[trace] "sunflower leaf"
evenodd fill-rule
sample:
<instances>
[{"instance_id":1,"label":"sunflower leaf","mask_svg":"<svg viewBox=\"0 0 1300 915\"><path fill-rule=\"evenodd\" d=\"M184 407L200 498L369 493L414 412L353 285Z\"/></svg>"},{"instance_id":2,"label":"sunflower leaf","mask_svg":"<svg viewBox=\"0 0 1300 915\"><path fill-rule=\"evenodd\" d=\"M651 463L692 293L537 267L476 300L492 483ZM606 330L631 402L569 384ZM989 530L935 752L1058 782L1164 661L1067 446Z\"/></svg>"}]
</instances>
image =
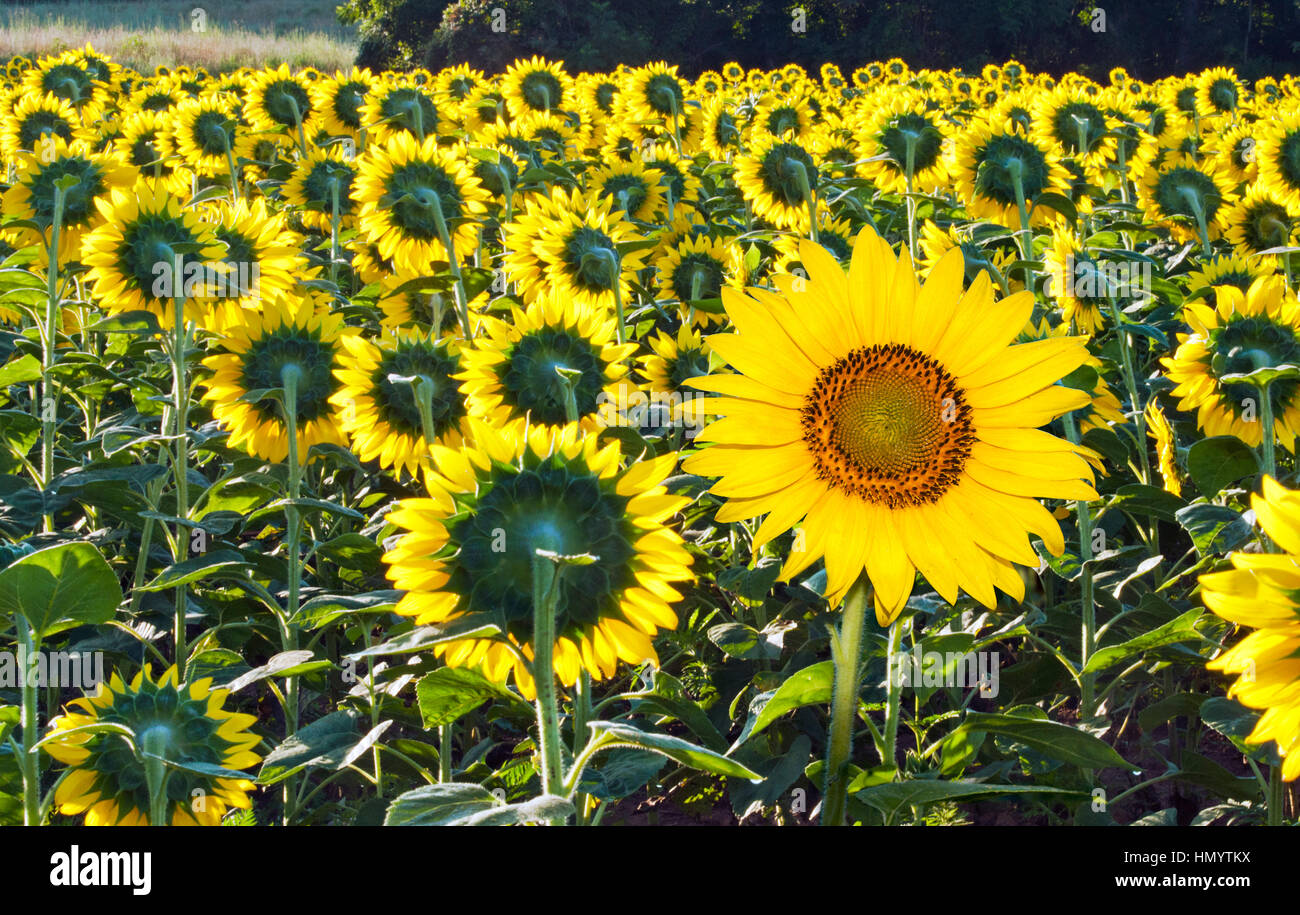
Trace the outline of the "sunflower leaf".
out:
<instances>
[{"instance_id":1,"label":"sunflower leaf","mask_svg":"<svg viewBox=\"0 0 1300 915\"><path fill-rule=\"evenodd\" d=\"M598 721L588 723L601 750L616 747L630 747L644 749L659 753L685 766L718 775L741 778L753 781L762 781L762 776L735 760L673 736L649 732L627 723Z\"/></svg>"},{"instance_id":2,"label":"sunflower leaf","mask_svg":"<svg viewBox=\"0 0 1300 915\"><path fill-rule=\"evenodd\" d=\"M111 619L122 600L122 591L116 575L96 547L86 542L72 542L45 548L21 557L0 571L0 616L22 616L39 639L59 631L84 624L102 624Z\"/></svg>"}]
</instances>

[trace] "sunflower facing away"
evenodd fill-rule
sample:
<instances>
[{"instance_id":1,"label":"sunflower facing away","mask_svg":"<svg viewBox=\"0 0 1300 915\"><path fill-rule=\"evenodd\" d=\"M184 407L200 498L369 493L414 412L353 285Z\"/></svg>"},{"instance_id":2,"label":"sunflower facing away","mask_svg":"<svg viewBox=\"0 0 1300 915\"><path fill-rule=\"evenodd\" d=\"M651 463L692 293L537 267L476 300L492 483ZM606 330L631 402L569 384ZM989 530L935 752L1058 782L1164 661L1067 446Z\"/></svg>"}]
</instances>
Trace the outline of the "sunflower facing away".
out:
<instances>
[{"instance_id":1,"label":"sunflower facing away","mask_svg":"<svg viewBox=\"0 0 1300 915\"><path fill-rule=\"evenodd\" d=\"M515 651L532 658L533 616L532 565L536 550L597 556L592 564L568 567L563 577L556 609L555 672L564 684L573 685L584 667L596 680L612 676L620 660L635 664L658 659L650 638L659 630L676 628L676 616L669 605L682 597L672 583L691 581L690 560L680 536L663 523L690 501L667 493L661 484L676 464L675 452L619 470L619 444L603 446L575 425L549 429L497 430L470 418L471 445L461 450L434 445L433 460L438 472L428 480L429 497L402 500L386 518L406 533L384 556L393 586L407 592L397 605L397 613L415 617L416 625L447 624L475 612L496 624L515 649L500 639L467 639L439 645L434 649L450 666L481 667L488 677L502 683L512 669L520 690L532 699L533 679Z\"/></svg>"},{"instance_id":2,"label":"sunflower facing away","mask_svg":"<svg viewBox=\"0 0 1300 915\"><path fill-rule=\"evenodd\" d=\"M1244 382L1222 382L1224 375L1246 374L1264 367L1300 363L1300 306L1280 275L1257 278L1245 295L1233 285L1215 286L1216 308L1196 301L1184 306L1183 318L1193 333L1179 335L1180 344L1173 356L1162 359L1169 378L1177 384L1172 394L1181 399L1176 407L1181 411L1196 410L1198 427L1208 436L1233 435L1252 447L1260 446L1263 434L1258 389ZM1282 377L1269 387L1276 438L1289 450L1294 450L1294 437L1300 429L1300 382Z\"/></svg>"},{"instance_id":3,"label":"sunflower facing away","mask_svg":"<svg viewBox=\"0 0 1300 915\"><path fill-rule=\"evenodd\" d=\"M377 460L382 468L403 468L414 477L429 452L420 405L407 378L421 378L432 387L429 419L435 441L449 448L460 446L466 409L455 376L461 368L456 339L448 336L432 342L425 334L409 329L389 329L377 344L355 335L343 337L342 367L335 371L341 386L330 400L342 412L342 424L361 460Z\"/></svg>"},{"instance_id":4,"label":"sunflower facing away","mask_svg":"<svg viewBox=\"0 0 1300 915\"><path fill-rule=\"evenodd\" d=\"M1261 494L1251 494L1251 505L1265 534L1285 552L1279 553L1230 553L1231 570L1199 576L1204 604L1216 614L1232 622L1256 630L1206 665L1209 669L1240 675L1227 694L1250 708L1265 710L1246 740L1251 743L1275 741L1282 759L1282 777L1289 782L1300 776L1300 603L1300 492L1284 488L1271 477L1264 476Z\"/></svg>"},{"instance_id":5,"label":"sunflower facing away","mask_svg":"<svg viewBox=\"0 0 1300 915\"><path fill-rule=\"evenodd\" d=\"M169 667L155 683L147 666L127 686L117 673L93 695L70 701L80 712L66 712L51 722L53 735L98 723L114 723L130 727L141 741L149 729L160 729L165 737L165 752L173 760L190 760L233 770L249 768L261 759L253 750L260 738L246 729L258 719L251 715L223 710L229 690L212 688L211 677L187 685L178 683L176 666ZM45 745L49 755L71 767L56 789L54 800L61 814L72 816L85 813L85 826L149 825L150 797L144 768L126 743L115 734L82 732L59 737ZM255 787L251 780L203 776L191 770L172 769L166 784L170 825L218 825L228 808L249 809L253 805L248 795Z\"/></svg>"},{"instance_id":6,"label":"sunflower facing away","mask_svg":"<svg viewBox=\"0 0 1300 915\"><path fill-rule=\"evenodd\" d=\"M697 380L696 386L723 394L711 408L726 417L709 425L696 441L713 442L684 461L685 471L723 478L711 490L729 501L716 512L719 523L767 516L753 538L756 549L797 524L802 526L781 574L786 580L825 556L828 600L837 602L864 570L873 587L878 621L886 625L900 615L919 571L944 599L954 603L960 589L991 608L997 588L1020 599L1025 585L1012 564L1039 564L1025 532L1034 533L1056 555L1064 549L1063 533L1037 498L1093 500L1092 473L1078 448L1036 428L1089 403L1089 395L1055 384L1088 357L1080 338L1058 337L1021 345L1008 345L1025 326L1034 304L1028 291L995 302L988 275L981 273L963 295L961 252L947 253L920 288L906 253L898 258L873 230L859 232L847 275L825 250L808 242L800 250L811 277L798 290L789 276L776 276L779 295L754 288L746 295L723 290L724 304L739 333L710 336L711 348L740 374Z\"/></svg>"},{"instance_id":7,"label":"sunflower facing away","mask_svg":"<svg viewBox=\"0 0 1300 915\"><path fill-rule=\"evenodd\" d=\"M212 372L204 399L211 403L213 415L230 434L230 444L272 463L282 461L288 456L288 429L279 401L269 397L253 402L240 399L251 392L283 388L283 369L292 363L300 369L297 400L298 452L305 462L311 445L326 443L348 446L338 411L329 400L342 386L334 374L342 365L343 337L359 331L343 326L343 318L309 296L295 292L262 302L260 310L242 310L218 327L223 351L205 358L202 363Z\"/></svg>"}]
</instances>

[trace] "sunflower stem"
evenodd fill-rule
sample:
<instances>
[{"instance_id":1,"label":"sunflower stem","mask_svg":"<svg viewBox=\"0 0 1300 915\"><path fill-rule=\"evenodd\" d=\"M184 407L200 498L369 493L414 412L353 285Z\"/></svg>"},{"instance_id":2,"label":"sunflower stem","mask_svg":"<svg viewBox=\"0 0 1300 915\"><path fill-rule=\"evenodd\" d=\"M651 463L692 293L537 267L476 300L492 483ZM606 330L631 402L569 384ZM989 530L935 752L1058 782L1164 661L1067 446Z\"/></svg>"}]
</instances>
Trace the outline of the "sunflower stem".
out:
<instances>
[{"instance_id":1,"label":"sunflower stem","mask_svg":"<svg viewBox=\"0 0 1300 915\"><path fill-rule=\"evenodd\" d=\"M1263 469L1267 475L1276 479L1277 475L1275 449L1275 443L1274 414L1270 390L1272 381L1268 381L1261 385L1259 389L1261 398L1260 417L1262 425L1261 438Z\"/></svg>"},{"instance_id":2,"label":"sunflower stem","mask_svg":"<svg viewBox=\"0 0 1300 915\"><path fill-rule=\"evenodd\" d=\"M786 162L792 166L791 170L793 173L807 207L810 221L809 238L814 244L819 243L819 235L817 222L816 199L806 166L802 161L787 158Z\"/></svg>"},{"instance_id":3,"label":"sunflower stem","mask_svg":"<svg viewBox=\"0 0 1300 915\"><path fill-rule=\"evenodd\" d=\"M288 480L289 500L286 506L287 536L287 560L289 574L287 604L282 625L283 651L296 650L298 641L298 627L296 621L299 609L299 596L302 570L301 549L302 517L297 503L300 497L302 473L298 443L298 391L303 369L295 363L289 361L280 370L283 393L283 407L288 436ZM285 683L284 702L287 735L295 735L298 724L298 679L290 676ZM284 824L288 824L294 812L292 777L284 781Z\"/></svg>"},{"instance_id":4,"label":"sunflower stem","mask_svg":"<svg viewBox=\"0 0 1300 915\"><path fill-rule=\"evenodd\" d=\"M904 134L906 149L905 160L906 206L908 226L908 248L911 259L915 262L916 256L916 238L915 234L916 206L913 196L913 189L916 147L919 137L913 130L906 130Z\"/></svg>"},{"instance_id":5,"label":"sunflower stem","mask_svg":"<svg viewBox=\"0 0 1300 915\"><path fill-rule=\"evenodd\" d=\"M834 826L844 825L847 799L847 766L851 758L860 684L860 664L865 618L870 599L871 590L866 576L860 576L848 591L841 609L841 620L838 633L832 631L831 645L834 674L821 819L821 825Z\"/></svg>"},{"instance_id":6,"label":"sunflower stem","mask_svg":"<svg viewBox=\"0 0 1300 915\"><path fill-rule=\"evenodd\" d=\"M894 675L896 660L901 644L903 624L901 620L895 620L889 627L886 668L888 675L886 714L882 763L898 768L897 757L897 737L900 717L902 684L900 678Z\"/></svg>"},{"instance_id":7,"label":"sunflower stem","mask_svg":"<svg viewBox=\"0 0 1300 915\"><path fill-rule=\"evenodd\" d=\"M1139 397L1131 343L1122 314L1113 295L1108 295L1108 303L1121 353L1121 367L1135 421L1144 484L1150 485L1152 481L1152 471L1146 447L1144 404L1139 402Z\"/></svg>"},{"instance_id":8,"label":"sunflower stem","mask_svg":"<svg viewBox=\"0 0 1300 915\"><path fill-rule=\"evenodd\" d=\"M441 203L441 196L435 192L431 194L430 203L432 207L435 224L441 242L447 252L449 269L454 279L454 292L463 335L466 340L471 340L473 336L471 328L467 296L461 271L458 262L454 246L454 241L447 226ZM440 329L434 328L435 334Z\"/></svg>"},{"instance_id":9,"label":"sunflower stem","mask_svg":"<svg viewBox=\"0 0 1300 915\"><path fill-rule=\"evenodd\" d=\"M573 702L573 752L575 759L580 755L587 741L588 722L592 714L592 683L589 671L584 667L580 672L576 686ZM573 800L576 811L576 823L581 826L586 824L588 797L586 793L578 792Z\"/></svg>"},{"instance_id":10,"label":"sunflower stem","mask_svg":"<svg viewBox=\"0 0 1300 915\"><path fill-rule=\"evenodd\" d=\"M169 772L163 761L168 742L168 734L165 727L156 725L145 730L141 737L141 749L150 802L149 826L164 826L168 825L166 784L168 780Z\"/></svg>"},{"instance_id":11,"label":"sunflower stem","mask_svg":"<svg viewBox=\"0 0 1300 915\"><path fill-rule=\"evenodd\" d=\"M1267 826L1281 826L1283 814L1283 793L1282 766L1271 766L1269 776L1269 786L1267 806Z\"/></svg>"},{"instance_id":12,"label":"sunflower stem","mask_svg":"<svg viewBox=\"0 0 1300 915\"><path fill-rule=\"evenodd\" d=\"M1007 169L1010 175L1016 199L1019 222L1017 236L1020 246L1022 260L1026 262L1024 273L1025 289L1033 290L1033 275L1028 263L1032 258L1033 245L1031 228L1029 222L1029 212L1023 187L1023 164L1018 158L1011 158L1007 163Z\"/></svg>"},{"instance_id":13,"label":"sunflower stem","mask_svg":"<svg viewBox=\"0 0 1300 915\"><path fill-rule=\"evenodd\" d=\"M532 560L534 627L532 674L534 679L540 742L542 786L544 794L553 795L562 792L563 779L558 702L553 659L556 625L555 615L559 587L563 566L541 554L535 554Z\"/></svg>"},{"instance_id":14,"label":"sunflower stem","mask_svg":"<svg viewBox=\"0 0 1300 915\"><path fill-rule=\"evenodd\" d=\"M35 664L41 638L29 627L26 617L15 613L14 622L24 663L19 665L21 680L21 720L23 747L21 766L23 786L24 826L39 826L42 820L40 812L40 757L34 746L41 736L38 714L38 689Z\"/></svg>"},{"instance_id":15,"label":"sunflower stem","mask_svg":"<svg viewBox=\"0 0 1300 915\"><path fill-rule=\"evenodd\" d=\"M331 192L331 253L330 272L331 282L337 285L337 274L339 258L339 249L338 245L339 231L340 207L339 196L340 190L337 176L331 176L329 180Z\"/></svg>"},{"instance_id":16,"label":"sunflower stem","mask_svg":"<svg viewBox=\"0 0 1300 915\"><path fill-rule=\"evenodd\" d=\"M1095 689L1094 674L1082 672L1095 651L1096 637L1096 622L1093 577L1090 563L1093 558L1092 549L1092 521L1087 502L1076 501L1077 524L1079 533L1082 567L1080 575L1082 612L1081 657L1078 668L1081 672L1079 678L1081 695L1079 720L1086 722L1093 717L1095 700L1094 695ZM1073 413L1066 413L1063 419L1068 440L1077 445L1081 440Z\"/></svg>"},{"instance_id":17,"label":"sunflower stem","mask_svg":"<svg viewBox=\"0 0 1300 915\"><path fill-rule=\"evenodd\" d=\"M47 251L47 294L45 322L41 332L42 354L41 397L39 408L42 426L42 454L41 477L42 499L46 499L53 474L55 437L58 402L58 386L52 382L51 371L54 364L60 314L60 297L58 291L58 256L66 190L59 180L54 189L54 206L50 231L50 242ZM44 528L47 533L53 531L53 515L47 510L44 514Z\"/></svg>"},{"instance_id":18,"label":"sunflower stem","mask_svg":"<svg viewBox=\"0 0 1300 915\"><path fill-rule=\"evenodd\" d=\"M176 493L176 515L178 519L174 547L174 561L179 564L188 558L189 533L181 522L188 520L189 509L188 494L188 391L186 375L186 356L190 335L184 316L185 297L173 297L173 323L171 347L173 378L173 414L175 451L173 470ZM187 607L186 585L182 584L176 588L173 625L174 645L174 662L177 668L178 683L185 679L187 653L185 619Z\"/></svg>"},{"instance_id":19,"label":"sunflower stem","mask_svg":"<svg viewBox=\"0 0 1300 915\"><path fill-rule=\"evenodd\" d=\"M438 751L439 774L438 782L445 785L453 780L453 768L452 759L454 734L453 733L454 723L438 726L438 736L439 740Z\"/></svg>"}]
</instances>

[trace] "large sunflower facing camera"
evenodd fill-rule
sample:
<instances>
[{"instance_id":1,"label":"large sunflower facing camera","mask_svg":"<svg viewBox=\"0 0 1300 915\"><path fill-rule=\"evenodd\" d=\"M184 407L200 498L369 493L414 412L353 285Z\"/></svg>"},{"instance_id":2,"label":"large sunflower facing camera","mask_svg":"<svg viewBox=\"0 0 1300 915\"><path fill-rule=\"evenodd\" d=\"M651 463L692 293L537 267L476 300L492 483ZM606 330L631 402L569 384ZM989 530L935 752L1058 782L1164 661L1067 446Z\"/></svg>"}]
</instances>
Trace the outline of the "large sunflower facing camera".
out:
<instances>
[{"instance_id":1,"label":"large sunflower facing camera","mask_svg":"<svg viewBox=\"0 0 1300 915\"><path fill-rule=\"evenodd\" d=\"M754 537L755 549L798 524L802 532L781 573L786 580L825 556L829 600L836 603L864 571L874 588L878 621L885 626L901 614L918 570L944 599L954 603L960 588L986 606L994 606L996 588L1020 599L1024 585L1013 564L1039 564L1026 533L1035 534L1056 555L1064 549L1062 532L1038 498L1093 499L1092 474L1080 449L1037 428L1090 402L1087 394L1055 384L1088 358L1082 339L1064 336L1011 346L1031 314L1034 296L1025 291L997 301L985 272L962 294L963 261L959 250L944 255L921 288L906 253L896 259L888 244L868 228L858 234L847 275L824 248L805 242L799 252L810 277L797 285L791 276L775 276L778 294L752 288L747 295L723 289L724 303L738 333L713 335L708 342L739 374L698 379L696 386L725 395L709 406L726 417L708 426L696 440L713 443L685 460L686 471L721 478L711 491L728 499L716 514L721 523L767 515Z\"/></svg>"}]
</instances>

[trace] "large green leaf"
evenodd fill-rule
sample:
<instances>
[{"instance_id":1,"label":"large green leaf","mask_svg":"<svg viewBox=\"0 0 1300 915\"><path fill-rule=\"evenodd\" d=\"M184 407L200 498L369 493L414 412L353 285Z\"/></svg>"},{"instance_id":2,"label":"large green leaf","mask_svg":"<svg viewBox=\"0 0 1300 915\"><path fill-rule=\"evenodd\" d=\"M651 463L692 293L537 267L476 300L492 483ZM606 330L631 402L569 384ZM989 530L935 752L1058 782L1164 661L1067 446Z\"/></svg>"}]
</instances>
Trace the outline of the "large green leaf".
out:
<instances>
[{"instance_id":1,"label":"large green leaf","mask_svg":"<svg viewBox=\"0 0 1300 915\"><path fill-rule=\"evenodd\" d=\"M833 661L824 661L802 669L791 675L776 690L755 698L750 706L750 717L735 746L739 745L760 732L786 713L800 707L814 704L824 705L830 702L834 672Z\"/></svg>"},{"instance_id":2,"label":"large green leaf","mask_svg":"<svg viewBox=\"0 0 1300 915\"><path fill-rule=\"evenodd\" d=\"M490 810L501 803L489 790L477 784L447 783L427 786L408 791L398 796L389 807L383 823L387 826L430 826L453 825L467 817Z\"/></svg>"},{"instance_id":3,"label":"large green leaf","mask_svg":"<svg viewBox=\"0 0 1300 915\"><path fill-rule=\"evenodd\" d=\"M495 699L522 705L522 701L503 685L492 682L476 670L468 668L442 667L419 679L416 690L418 704L424 727L430 730L450 724L487 701Z\"/></svg>"},{"instance_id":4,"label":"large green leaf","mask_svg":"<svg viewBox=\"0 0 1300 915\"><path fill-rule=\"evenodd\" d=\"M1178 642L1203 638L1194 625L1204 613L1199 608L1190 610L1173 620L1150 631L1118 645L1102 648L1092 655L1083 669L1082 673L1096 673L1149 650Z\"/></svg>"},{"instance_id":5,"label":"large green leaf","mask_svg":"<svg viewBox=\"0 0 1300 915\"><path fill-rule=\"evenodd\" d=\"M1010 785L988 784L964 781L913 780L871 786L852 793L855 799L877 809L889 820L902 811L943 801L968 800L1003 795L1059 794L1085 796L1083 792L1048 786L1032 785Z\"/></svg>"},{"instance_id":6,"label":"large green leaf","mask_svg":"<svg viewBox=\"0 0 1300 915\"><path fill-rule=\"evenodd\" d=\"M1095 736L1067 725L1047 720L1040 720L1008 715L969 712L958 729L969 732L983 732L1010 737L1049 757L1084 768L1098 769L1112 767L1132 770L1136 768L1116 752L1111 746Z\"/></svg>"},{"instance_id":7,"label":"large green leaf","mask_svg":"<svg viewBox=\"0 0 1300 915\"><path fill-rule=\"evenodd\" d=\"M116 575L95 546L84 542L72 542L49 547L24 556L0 571L0 616L23 616L39 638L83 624L100 624L111 620L122 599L122 591Z\"/></svg>"},{"instance_id":8,"label":"large green leaf","mask_svg":"<svg viewBox=\"0 0 1300 915\"><path fill-rule=\"evenodd\" d=\"M1225 553L1239 546L1253 535L1252 527L1244 521L1238 512L1229 507L1212 504L1196 504L1180 510L1176 514L1177 521L1189 535L1200 556Z\"/></svg>"},{"instance_id":9,"label":"large green leaf","mask_svg":"<svg viewBox=\"0 0 1300 915\"><path fill-rule=\"evenodd\" d=\"M1199 440L1189 448L1187 458L1188 471L1198 489L1208 498L1216 496L1228 485L1259 472L1259 467L1255 453L1235 436L1216 436Z\"/></svg>"},{"instance_id":10,"label":"large green leaf","mask_svg":"<svg viewBox=\"0 0 1300 915\"><path fill-rule=\"evenodd\" d=\"M322 766L335 767L342 761L359 738L356 715L338 710L308 725L287 738L266 757L259 772L257 781L264 785L274 784L309 766Z\"/></svg>"},{"instance_id":11,"label":"large green leaf","mask_svg":"<svg viewBox=\"0 0 1300 915\"><path fill-rule=\"evenodd\" d=\"M762 776L735 760L676 737L642 730L629 724L604 721L588 723L603 748L622 747L635 747L659 753L689 767L714 774L747 779L753 781L761 780Z\"/></svg>"},{"instance_id":12,"label":"large green leaf","mask_svg":"<svg viewBox=\"0 0 1300 915\"><path fill-rule=\"evenodd\" d=\"M161 571L152 581L138 587L139 591L156 591L181 586L219 573L227 577L233 574L233 570L248 567L248 563L241 554L232 550L218 550L213 552L199 555L179 563L174 564Z\"/></svg>"}]
</instances>

